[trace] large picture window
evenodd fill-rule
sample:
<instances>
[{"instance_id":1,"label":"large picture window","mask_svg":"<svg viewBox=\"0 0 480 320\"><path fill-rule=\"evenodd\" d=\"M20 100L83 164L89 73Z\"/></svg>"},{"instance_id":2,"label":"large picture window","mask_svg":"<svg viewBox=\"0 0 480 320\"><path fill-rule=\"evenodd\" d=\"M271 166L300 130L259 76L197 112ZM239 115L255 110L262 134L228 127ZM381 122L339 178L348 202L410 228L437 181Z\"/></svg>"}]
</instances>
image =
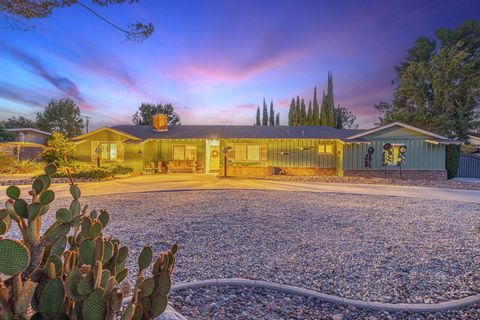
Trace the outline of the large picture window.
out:
<instances>
[{"instance_id":1,"label":"large picture window","mask_svg":"<svg viewBox=\"0 0 480 320\"><path fill-rule=\"evenodd\" d=\"M114 143L102 143L100 144L101 150L101 160L113 161L117 160L117 145Z\"/></svg>"},{"instance_id":2,"label":"large picture window","mask_svg":"<svg viewBox=\"0 0 480 320\"><path fill-rule=\"evenodd\" d=\"M235 161L260 161L260 145L258 144L235 144L234 146L235 158L234 156Z\"/></svg>"},{"instance_id":3,"label":"large picture window","mask_svg":"<svg viewBox=\"0 0 480 320\"><path fill-rule=\"evenodd\" d=\"M196 160L197 158L197 151L196 146L186 145L177 145L173 146L173 160Z\"/></svg>"}]
</instances>

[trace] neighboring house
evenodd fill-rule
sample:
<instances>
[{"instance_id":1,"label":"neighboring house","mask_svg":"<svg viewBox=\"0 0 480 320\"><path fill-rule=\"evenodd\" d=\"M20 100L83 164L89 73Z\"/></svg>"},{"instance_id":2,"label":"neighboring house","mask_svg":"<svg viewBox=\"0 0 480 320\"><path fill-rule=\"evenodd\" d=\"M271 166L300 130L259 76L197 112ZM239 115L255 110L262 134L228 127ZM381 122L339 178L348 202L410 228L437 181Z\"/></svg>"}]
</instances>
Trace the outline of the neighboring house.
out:
<instances>
[{"instance_id":1,"label":"neighboring house","mask_svg":"<svg viewBox=\"0 0 480 320\"><path fill-rule=\"evenodd\" d=\"M5 129L6 132L16 133L16 137L15 141L2 143L1 146L5 148L9 153L21 159L34 159L41 160L41 154L46 147L46 141L50 138L51 134L47 132L36 129L30 128L13 128L11 129Z\"/></svg>"},{"instance_id":2,"label":"neighboring house","mask_svg":"<svg viewBox=\"0 0 480 320\"><path fill-rule=\"evenodd\" d=\"M427 178L446 179L445 163L446 159L446 145L460 142L401 123L396 122L385 126L369 130L336 129L324 126L227 126L187 125L164 127L162 131L147 125L123 125L101 128L74 138L76 146L75 157L80 161L95 162L97 158L97 151L103 163L120 162L140 172L147 167L164 165L173 168L195 166L198 172L219 172L223 175L224 159L223 150L228 148L226 156L229 176L265 176L280 172L289 175L384 176L382 161L383 146L387 143L391 144L393 157L387 167L389 177L399 177L397 162L399 148L404 145L407 149L405 166L403 168L403 176L411 178ZM365 169L365 156L370 147L374 148L371 170Z\"/></svg>"},{"instance_id":3,"label":"neighboring house","mask_svg":"<svg viewBox=\"0 0 480 320\"><path fill-rule=\"evenodd\" d=\"M467 135L469 144L474 145L480 146L480 137L475 136L471 135Z\"/></svg>"}]
</instances>

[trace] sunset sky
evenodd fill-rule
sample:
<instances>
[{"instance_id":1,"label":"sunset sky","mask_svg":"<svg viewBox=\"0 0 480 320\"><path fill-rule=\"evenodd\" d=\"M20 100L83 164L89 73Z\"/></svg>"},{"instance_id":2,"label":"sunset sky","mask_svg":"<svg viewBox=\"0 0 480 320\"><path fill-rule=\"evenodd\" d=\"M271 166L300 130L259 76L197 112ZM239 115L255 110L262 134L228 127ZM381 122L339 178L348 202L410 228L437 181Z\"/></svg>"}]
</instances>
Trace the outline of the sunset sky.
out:
<instances>
[{"instance_id":1,"label":"sunset sky","mask_svg":"<svg viewBox=\"0 0 480 320\"><path fill-rule=\"evenodd\" d=\"M172 102L184 124L253 124L257 106L264 99L273 99L276 110L281 112L281 124L286 124L289 104L292 97L299 95L307 101L312 98L314 85L318 86L319 94L326 89L327 71L333 72L335 103L350 109L356 114L361 127L371 127L377 116L372 104L380 100L391 100L395 65L403 58L419 35L432 36L435 29L442 27L455 27L466 19L480 17L480 0L372 1L229 1L172 1L142 0L137 4L94 8L107 18L122 26L138 21L154 23L155 33L141 44L128 41L124 35L79 6L56 10L50 18L30 21L36 28L26 31L7 29L0 16L0 78L0 119L21 115L33 118L35 113L42 110L51 98L72 97L85 115L92 116L91 127L131 123L131 116L142 102Z\"/></svg>"}]
</instances>

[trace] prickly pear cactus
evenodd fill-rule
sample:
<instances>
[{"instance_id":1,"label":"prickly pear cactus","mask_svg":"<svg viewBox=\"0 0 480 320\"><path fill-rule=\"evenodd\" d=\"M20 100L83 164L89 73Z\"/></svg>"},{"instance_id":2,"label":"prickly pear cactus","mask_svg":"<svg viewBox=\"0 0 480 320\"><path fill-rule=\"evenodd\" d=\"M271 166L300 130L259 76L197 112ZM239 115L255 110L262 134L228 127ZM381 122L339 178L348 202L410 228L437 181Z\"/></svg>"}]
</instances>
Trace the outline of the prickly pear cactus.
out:
<instances>
[{"instance_id":1,"label":"prickly pear cactus","mask_svg":"<svg viewBox=\"0 0 480 320\"><path fill-rule=\"evenodd\" d=\"M145 277L145 272L153 262L153 250L149 247L144 247L138 258L139 271L130 303L122 310L122 302L129 283L123 283L127 276L129 270L125 267L128 256L128 247L122 246L117 239L104 236L104 230L110 219L107 211L88 210L88 206L81 207L79 199L82 193L71 178L70 193L73 198L69 207L58 209L55 213L55 222L41 235L42 217L49 212L50 206L55 199L55 193L49 189L52 177L56 172L55 165L48 165L45 169L45 174L35 179L29 192L30 201L21 198L22 192L17 186L11 186L5 191L9 199L5 204L5 208L0 210L0 279L6 279L0 282L0 319L28 319L27 309L31 308L34 312L31 320L56 319L95 320L114 319L121 314L121 318L126 320L139 319L154 319L166 309L168 300L167 296L171 286L171 277L175 263L175 255L179 247L175 245L167 252L161 253L154 262L149 277ZM22 241L5 237L12 223L16 223L23 237Z\"/></svg>"}]
</instances>

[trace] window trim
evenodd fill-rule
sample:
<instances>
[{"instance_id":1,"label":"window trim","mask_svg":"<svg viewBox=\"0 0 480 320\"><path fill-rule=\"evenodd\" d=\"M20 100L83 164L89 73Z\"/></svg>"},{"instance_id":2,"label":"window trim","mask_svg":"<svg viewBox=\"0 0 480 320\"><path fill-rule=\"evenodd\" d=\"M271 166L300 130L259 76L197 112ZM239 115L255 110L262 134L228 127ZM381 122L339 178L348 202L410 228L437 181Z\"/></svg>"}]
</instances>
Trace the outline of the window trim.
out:
<instances>
[{"instance_id":1,"label":"window trim","mask_svg":"<svg viewBox=\"0 0 480 320\"><path fill-rule=\"evenodd\" d=\"M262 158L261 153L262 151L262 147L260 143L235 143L233 144L234 150L234 154L233 161L236 162L251 162L249 163L258 162L262 162ZM249 153L248 152L248 147L250 146L254 146L258 147L258 159L254 160L249 160L248 157ZM245 160L238 160L236 159L237 149L237 145L244 145L245 147Z\"/></svg>"},{"instance_id":2,"label":"window trim","mask_svg":"<svg viewBox=\"0 0 480 320\"><path fill-rule=\"evenodd\" d=\"M184 144L175 144L173 145L172 146L172 160L175 161L197 161L198 157L198 149L196 145ZM175 147L183 147L183 159L175 159L175 153L174 151ZM195 150L195 159L187 159L187 147L193 147Z\"/></svg>"},{"instance_id":3,"label":"window trim","mask_svg":"<svg viewBox=\"0 0 480 320\"><path fill-rule=\"evenodd\" d=\"M91 142L93 143L92 152L94 157L96 158L95 150L99 144L102 149L102 153L100 155L100 161L105 162L118 162L120 161L119 150L120 150L119 145L120 143L116 141L115 142L109 141L94 141L96 142ZM103 145L108 145L108 152L109 158L107 159L103 159ZM111 145L115 145L115 159L111 159Z\"/></svg>"},{"instance_id":4,"label":"window trim","mask_svg":"<svg viewBox=\"0 0 480 320\"><path fill-rule=\"evenodd\" d=\"M324 144L319 144L318 147L318 154L321 155L333 155L334 153L334 148L333 144L326 143ZM330 153L329 151L328 153L327 150L328 145L331 149ZM322 147L323 151L321 149Z\"/></svg>"}]
</instances>

